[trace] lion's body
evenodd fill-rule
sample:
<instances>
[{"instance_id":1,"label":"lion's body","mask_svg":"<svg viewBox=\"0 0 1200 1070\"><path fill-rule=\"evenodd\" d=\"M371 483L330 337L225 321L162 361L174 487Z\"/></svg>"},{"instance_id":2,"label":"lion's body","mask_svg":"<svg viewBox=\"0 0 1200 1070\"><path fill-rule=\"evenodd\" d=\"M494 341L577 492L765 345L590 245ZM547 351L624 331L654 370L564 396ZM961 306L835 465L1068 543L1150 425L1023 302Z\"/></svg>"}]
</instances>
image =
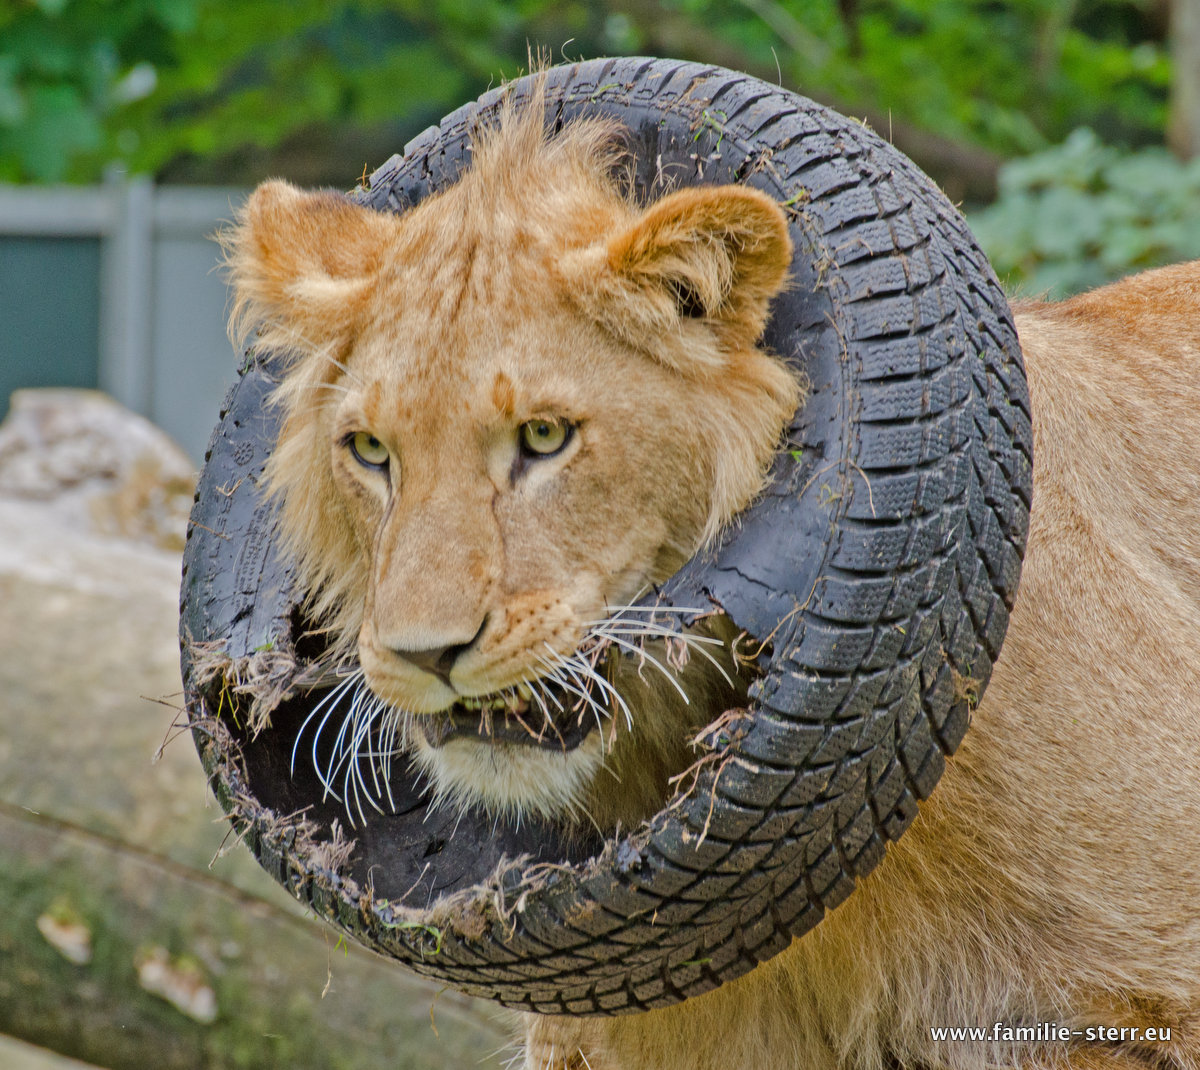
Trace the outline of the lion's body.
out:
<instances>
[{"instance_id":1,"label":"lion's body","mask_svg":"<svg viewBox=\"0 0 1200 1070\"><path fill-rule=\"evenodd\" d=\"M1034 503L1020 591L1001 657L964 741L912 827L847 901L782 955L709 995L645 1016L606 1020L532 1021L529 1067L590 1066L592 1070L795 1070L799 1068L1200 1066L1200 267L1200 262L1138 276L1063 304L1019 308L1017 325L1026 358L1034 420ZM979 1026L991 1029L1022 1026L1170 1028L1169 1043L933 1041L930 1027ZM561 1059L581 1047L588 1063Z\"/></svg>"},{"instance_id":2,"label":"lion's body","mask_svg":"<svg viewBox=\"0 0 1200 1070\"><path fill-rule=\"evenodd\" d=\"M307 195L275 183L256 193L229 245L245 319L265 324L264 344L298 353L278 395L287 419L268 475L315 611L360 659L371 689L418 721L462 697L508 692L545 670L547 653L585 645L591 625L669 574L754 495L800 391L778 361L755 346L790 256L783 214L763 196L729 188L675 193L642 211L617 194L601 127L584 127L546 144L539 114L489 140L462 181L399 218L366 211L332 195ZM783 954L710 994L652 1014L604 1019L530 1018L525 1059L530 1070L751 1070L1150 1064L1200 1066L1200 273L1196 264L1144 276L1059 306L1027 306L1018 317L1035 413L1035 495L1023 581L1003 652L968 736L913 826L848 900ZM415 730L408 741L435 790L459 802L573 818L580 807L604 829L651 813L688 757L686 736L744 695L745 678L725 686L718 670L694 655L681 677L694 703L675 702L666 673L652 689L625 672L633 731L615 721L616 749L602 754L597 732L569 754L460 739L439 749ZM1169 1044L934 1042L931 1027L1047 1024L1171 1028ZM530 427L559 443L554 450L521 452ZM736 675L726 635L720 668Z\"/></svg>"}]
</instances>

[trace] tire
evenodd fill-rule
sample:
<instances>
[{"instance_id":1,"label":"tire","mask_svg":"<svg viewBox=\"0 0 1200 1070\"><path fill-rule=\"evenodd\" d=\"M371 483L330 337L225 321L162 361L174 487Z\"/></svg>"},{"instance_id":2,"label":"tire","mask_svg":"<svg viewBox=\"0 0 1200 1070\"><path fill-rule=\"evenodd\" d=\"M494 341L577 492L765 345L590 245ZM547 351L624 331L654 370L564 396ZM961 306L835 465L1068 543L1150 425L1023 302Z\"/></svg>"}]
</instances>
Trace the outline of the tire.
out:
<instances>
[{"instance_id":1,"label":"tire","mask_svg":"<svg viewBox=\"0 0 1200 1070\"><path fill-rule=\"evenodd\" d=\"M711 597L750 635L771 643L747 715L710 739L714 757L691 787L641 828L605 842L567 841L545 826L504 827L481 815L430 814L414 784L399 784L395 814L373 817L341 842L342 810L322 800L314 774L288 770L293 738L316 698L299 685L312 652L296 645L303 626L288 564L277 557L271 516L255 485L277 431L264 399L274 383L270 353L252 357L214 434L199 488L185 555L181 624L185 685L194 738L217 797L265 868L304 902L368 946L467 992L527 1010L557 1014L613 1014L663 1006L714 988L779 952L845 898L907 828L963 736L1001 646L1019 577L1031 499L1031 430L1023 364L1004 296L962 220L925 175L869 130L792 93L722 68L626 57L552 69L547 89L554 122L601 113L628 126L640 197L662 193L662 175L681 174L687 183L743 182L787 205L796 252L791 287L775 304L765 343L804 372L813 387L774 463L768 490L710 553L689 562L660 592L663 600L683 607ZM453 113L376 171L355 198L380 211L403 211L456 177L468 160L471 132L502 100L498 90ZM280 695L269 729L254 735L228 703L236 667L213 679L199 665L215 646L243 670L269 641L273 657L264 672Z\"/></svg>"}]
</instances>

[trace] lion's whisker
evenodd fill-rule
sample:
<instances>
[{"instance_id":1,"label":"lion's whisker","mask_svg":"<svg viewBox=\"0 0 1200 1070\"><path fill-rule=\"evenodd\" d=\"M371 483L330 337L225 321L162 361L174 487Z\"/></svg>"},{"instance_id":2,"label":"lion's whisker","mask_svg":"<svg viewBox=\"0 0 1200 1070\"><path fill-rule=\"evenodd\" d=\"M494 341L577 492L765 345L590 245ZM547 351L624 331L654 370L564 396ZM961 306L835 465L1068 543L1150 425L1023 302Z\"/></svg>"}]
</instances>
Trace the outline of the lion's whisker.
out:
<instances>
[{"instance_id":1,"label":"lion's whisker","mask_svg":"<svg viewBox=\"0 0 1200 1070\"><path fill-rule=\"evenodd\" d=\"M596 729L600 734L600 754L605 753L605 744L604 721L612 721L612 710L597 702L590 691L590 673L586 673L589 678L588 683L581 682L588 691L589 703L596 725Z\"/></svg>"},{"instance_id":2,"label":"lion's whisker","mask_svg":"<svg viewBox=\"0 0 1200 1070\"><path fill-rule=\"evenodd\" d=\"M397 736L400 729L401 717L400 711L391 706L386 717L384 733L384 781L387 791L389 804L394 812L396 808L391 789L391 772L393 758L398 751Z\"/></svg>"},{"instance_id":3,"label":"lion's whisker","mask_svg":"<svg viewBox=\"0 0 1200 1070\"><path fill-rule=\"evenodd\" d=\"M348 688L352 686L361 674L360 670L352 673L320 701L308 715L297 733L293 746L291 755L290 772L294 776L295 768L295 760L300 740L310 723L328 706L317 732L313 747L313 762L317 764L316 744L321 732L330 714Z\"/></svg>"},{"instance_id":4,"label":"lion's whisker","mask_svg":"<svg viewBox=\"0 0 1200 1070\"><path fill-rule=\"evenodd\" d=\"M590 705L595 705L595 700L591 694L589 685L585 680L580 677L577 659L573 658L563 663L563 668L570 676L573 681L581 688Z\"/></svg>"},{"instance_id":5,"label":"lion's whisker","mask_svg":"<svg viewBox=\"0 0 1200 1070\"><path fill-rule=\"evenodd\" d=\"M532 697L536 700L544 722L548 722L551 718L549 709L539 686L538 690L533 692Z\"/></svg>"},{"instance_id":6,"label":"lion's whisker","mask_svg":"<svg viewBox=\"0 0 1200 1070\"><path fill-rule=\"evenodd\" d=\"M367 385L361 377L356 373L350 370L346 363L339 360L326 351L321 351L319 356L338 369L350 380L360 386L365 386Z\"/></svg>"},{"instance_id":7,"label":"lion's whisker","mask_svg":"<svg viewBox=\"0 0 1200 1070\"><path fill-rule=\"evenodd\" d=\"M551 722L551 716L544 693L544 686L539 679L528 680L528 679L524 682L530 687L531 695L531 700L536 701L544 722Z\"/></svg>"},{"instance_id":8,"label":"lion's whisker","mask_svg":"<svg viewBox=\"0 0 1200 1070\"><path fill-rule=\"evenodd\" d=\"M640 635L651 636L669 641L680 641L689 652L693 651L708 660L718 671L730 687L735 686L733 681L718 660L704 646L726 647L724 641L716 637L698 635L686 632L676 632L648 623L631 628L597 628L594 633L602 637L620 634L627 637Z\"/></svg>"},{"instance_id":9,"label":"lion's whisker","mask_svg":"<svg viewBox=\"0 0 1200 1070\"><path fill-rule=\"evenodd\" d=\"M537 694L547 722L552 721L553 715L546 703L547 699L555 705L561 714L566 711L555 693L548 687L547 687L544 679L537 684L538 689Z\"/></svg>"},{"instance_id":10,"label":"lion's whisker","mask_svg":"<svg viewBox=\"0 0 1200 1070\"><path fill-rule=\"evenodd\" d=\"M554 680L561 687L579 696L587 704L594 704L595 700L586 682L579 677L577 669L582 667L582 661L576 654L568 655L559 655L560 661L554 673ZM574 681L574 685L567 679L568 675Z\"/></svg>"},{"instance_id":11,"label":"lion's whisker","mask_svg":"<svg viewBox=\"0 0 1200 1070\"><path fill-rule=\"evenodd\" d=\"M380 776L383 764L383 745L382 732L376 732L378 750L372 751L370 744L370 728L376 720L381 720L385 713L387 706L376 696L372 695L367 711L364 727L356 744L356 753L361 752L360 742L366 742L366 750L359 755L368 759L372 781L377 797L381 799L386 789L380 786ZM354 764L357 771L360 767L357 759Z\"/></svg>"},{"instance_id":12,"label":"lion's whisker","mask_svg":"<svg viewBox=\"0 0 1200 1070\"><path fill-rule=\"evenodd\" d=\"M686 704L690 704L690 700L686 692L677 681L674 675L667 670L659 661L646 651L644 647L640 647L616 636L609 636L610 641L649 662L656 667L680 695Z\"/></svg>"},{"instance_id":13,"label":"lion's whisker","mask_svg":"<svg viewBox=\"0 0 1200 1070\"><path fill-rule=\"evenodd\" d=\"M338 734L335 739L331 756L330 776L331 780L338 775L346 761L349 753L346 743L348 736L353 739L353 733L357 724L364 693L367 689L364 681L360 682L353 695L350 707L341 724Z\"/></svg>"},{"instance_id":14,"label":"lion's whisker","mask_svg":"<svg viewBox=\"0 0 1200 1070\"><path fill-rule=\"evenodd\" d=\"M361 671L350 676L345 682L327 696L322 701L305 722L297 736L297 743L309 721L323 707L328 706L314 735L312 747L312 755L313 767L324 790L323 798L332 797L342 801L332 782L334 774L333 769L323 770L318 751L321 736L330 718L350 687L356 684L360 689L363 683ZM338 754L336 744L330 760ZM292 752L294 762L295 745Z\"/></svg>"},{"instance_id":15,"label":"lion's whisker","mask_svg":"<svg viewBox=\"0 0 1200 1070\"><path fill-rule=\"evenodd\" d=\"M611 683L591 665L581 661L580 669L588 679L595 682L605 694L611 696L611 699L624 715L627 727L632 731L633 723L632 713L623 697Z\"/></svg>"},{"instance_id":16,"label":"lion's whisker","mask_svg":"<svg viewBox=\"0 0 1200 1070\"><path fill-rule=\"evenodd\" d=\"M349 388L340 383L332 382L320 382L312 383L302 384L304 388L312 391L325 390L333 390L348 395L353 392Z\"/></svg>"},{"instance_id":17,"label":"lion's whisker","mask_svg":"<svg viewBox=\"0 0 1200 1070\"><path fill-rule=\"evenodd\" d=\"M593 701L587 691L571 684L563 675L563 670L569 671L569 659L563 658L560 664L556 667L554 677L556 683L565 690L569 691L579 696L585 705ZM544 645L553 652L548 643Z\"/></svg>"},{"instance_id":18,"label":"lion's whisker","mask_svg":"<svg viewBox=\"0 0 1200 1070\"><path fill-rule=\"evenodd\" d=\"M587 707L592 712L597 728L601 730L601 745L603 750L604 738L602 728L602 720L611 718L610 710L601 705L591 693L590 680L581 678L576 668L575 658L566 667L573 680L581 686L586 699ZM589 676L584 665L578 667L585 672L585 676Z\"/></svg>"},{"instance_id":19,"label":"lion's whisker","mask_svg":"<svg viewBox=\"0 0 1200 1070\"><path fill-rule=\"evenodd\" d=\"M619 622L608 621L596 622L591 629L592 634L601 634L643 635L682 640L680 641L690 644L723 646L724 642L719 637L700 635L684 631L679 631L650 622L623 620Z\"/></svg>"},{"instance_id":20,"label":"lion's whisker","mask_svg":"<svg viewBox=\"0 0 1200 1070\"><path fill-rule=\"evenodd\" d=\"M541 655L534 654L535 659L546 667L548 671L539 681L545 689L545 693L558 708L560 712L566 712L564 707L552 690L545 688L544 681L549 680L559 682L559 670L558 665ZM547 648L557 657L558 655L546 644Z\"/></svg>"},{"instance_id":21,"label":"lion's whisker","mask_svg":"<svg viewBox=\"0 0 1200 1070\"><path fill-rule=\"evenodd\" d=\"M365 688L365 680L357 691L336 743L330 767L323 778L332 781L343 768L343 797L336 796L346 806L348 816L352 822L351 795L361 821L365 822L364 799L371 808L382 814L382 797L385 793L394 812L395 806L390 783L390 766L392 742L400 712ZM362 769L364 760L368 765L371 781L369 785ZM376 747L372 747L372 735L376 736Z\"/></svg>"},{"instance_id":22,"label":"lion's whisker","mask_svg":"<svg viewBox=\"0 0 1200 1070\"><path fill-rule=\"evenodd\" d=\"M617 619L626 613L640 613L653 615L664 614L673 614L698 616L711 614L713 610L711 606L706 608L668 606L669 605L642 605L635 603L631 604L607 607L612 611L607 619Z\"/></svg>"},{"instance_id":23,"label":"lion's whisker","mask_svg":"<svg viewBox=\"0 0 1200 1070\"><path fill-rule=\"evenodd\" d=\"M682 643L685 651L695 651L711 663L730 687L734 686L733 681L718 660L704 646L725 646L724 641L717 637L701 635L657 624L652 618L646 621L621 616L619 613L605 620L594 622L590 625L590 635L600 639L615 639L619 636L627 638L660 638L669 642L676 641ZM662 607L640 607L649 610Z\"/></svg>"},{"instance_id":24,"label":"lion's whisker","mask_svg":"<svg viewBox=\"0 0 1200 1070\"><path fill-rule=\"evenodd\" d=\"M364 756L369 761L372 776L378 785L376 767L368 746L366 756L362 752L363 741L369 741L371 728L379 711L379 706L374 695L364 686L356 694L350 715L347 719L350 729L349 744L339 758L339 766L345 765L343 782L347 808L352 788L360 820L365 824L366 816L363 807L364 795L368 804L379 813L383 813L363 775L361 766Z\"/></svg>"}]
</instances>

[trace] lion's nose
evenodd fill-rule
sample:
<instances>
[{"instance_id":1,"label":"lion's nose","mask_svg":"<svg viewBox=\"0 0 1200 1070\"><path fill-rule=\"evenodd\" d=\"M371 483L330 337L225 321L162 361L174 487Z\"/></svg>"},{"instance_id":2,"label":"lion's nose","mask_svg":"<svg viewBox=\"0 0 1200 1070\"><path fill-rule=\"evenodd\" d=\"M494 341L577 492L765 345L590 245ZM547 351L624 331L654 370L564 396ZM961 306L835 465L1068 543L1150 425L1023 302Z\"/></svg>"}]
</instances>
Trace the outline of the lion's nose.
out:
<instances>
[{"instance_id":1,"label":"lion's nose","mask_svg":"<svg viewBox=\"0 0 1200 1070\"><path fill-rule=\"evenodd\" d=\"M420 650L396 650L396 654L415 665L424 671L436 676L449 685L449 676L454 663L460 653L468 647L470 643Z\"/></svg>"},{"instance_id":2,"label":"lion's nose","mask_svg":"<svg viewBox=\"0 0 1200 1070\"><path fill-rule=\"evenodd\" d=\"M395 653L424 671L436 676L443 682L449 685L449 677L455 662L460 655L474 644L482 633L487 623L485 619L472 638L464 643L417 650L395 649Z\"/></svg>"}]
</instances>

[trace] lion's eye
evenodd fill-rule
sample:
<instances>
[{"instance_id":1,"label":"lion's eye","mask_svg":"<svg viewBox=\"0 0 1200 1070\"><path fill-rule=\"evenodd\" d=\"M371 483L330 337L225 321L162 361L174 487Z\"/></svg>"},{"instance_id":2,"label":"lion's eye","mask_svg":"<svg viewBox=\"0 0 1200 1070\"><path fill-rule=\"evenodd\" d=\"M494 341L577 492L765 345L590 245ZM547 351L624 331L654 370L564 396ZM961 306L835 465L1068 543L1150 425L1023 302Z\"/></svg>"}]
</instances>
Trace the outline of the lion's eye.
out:
<instances>
[{"instance_id":1,"label":"lion's eye","mask_svg":"<svg viewBox=\"0 0 1200 1070\"><path fill-rule=\"evenodd\" d=\"M349 441L350 449L356 460L366 467L377 469L386 469L389 459L389 452L378 438L367 432L356 432Z\"/></svg>"},{"instance_id":2,"label":"lion's eye","mask_svg":"<svg viewBox=\"0 0 1200 1070\"><path fill-rule=\"evenodd\" d=\"M570 439L573 428L568 422L552 419L535 419L521 425L520 434L521 445L528 453L543 457L550 456L562 450Z\"/></svg>"}]
</instances>

